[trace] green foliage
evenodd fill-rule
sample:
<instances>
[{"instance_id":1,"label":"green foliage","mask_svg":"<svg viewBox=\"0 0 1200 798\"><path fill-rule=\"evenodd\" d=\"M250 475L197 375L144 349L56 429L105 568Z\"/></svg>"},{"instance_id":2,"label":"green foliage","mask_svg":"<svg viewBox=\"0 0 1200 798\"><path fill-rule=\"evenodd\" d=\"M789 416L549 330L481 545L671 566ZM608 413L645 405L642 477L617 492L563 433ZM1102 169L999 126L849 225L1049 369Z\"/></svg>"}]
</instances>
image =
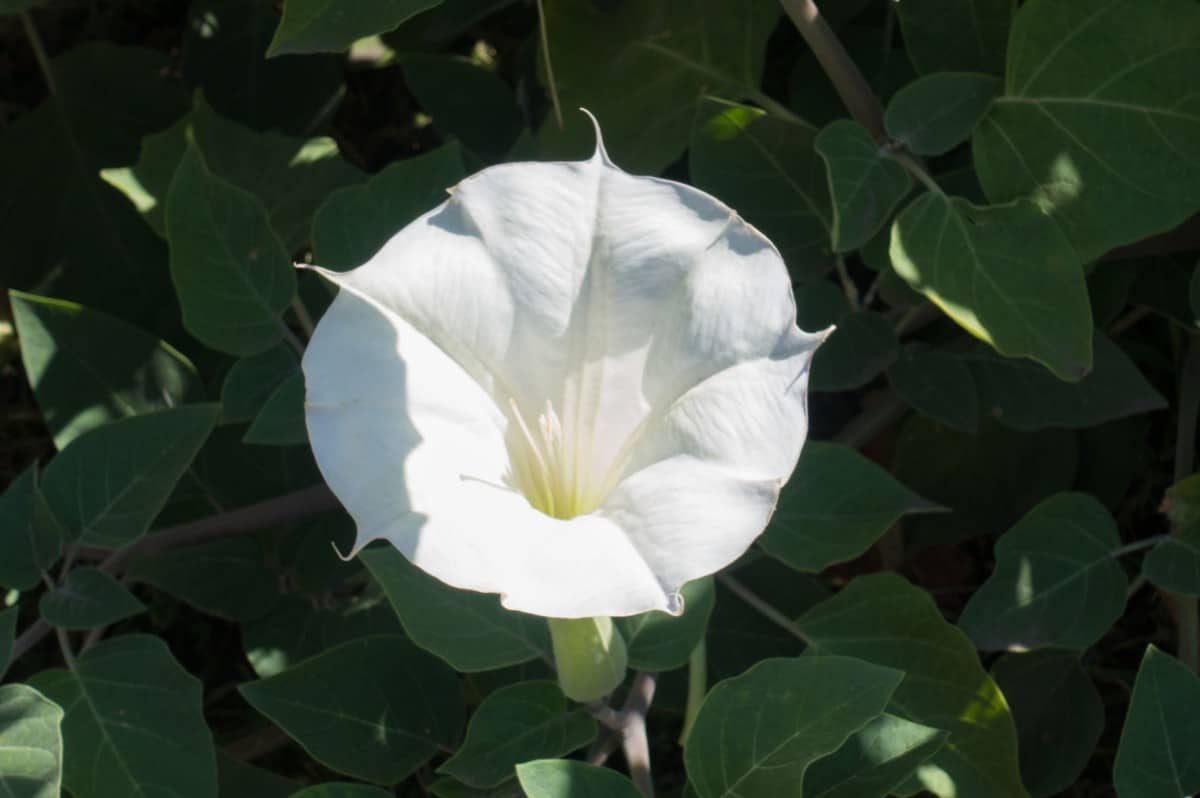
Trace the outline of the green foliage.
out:
<instances>
[{"instance_id":1,"label":"green foliage","mask_svg":"<svg viewBox=\"0 0 1200 798\"><path fill-rule=\"evenodd\" d=\"M657 793L672 798L1092 796L1171 798L1200 791L1199 693L1193 620L1200 591L1200 490L1194 433L1200 408L1200 8L1191 0L817 0L827 28L775 0L542 0L191 0L186 4L1 1L0 282L8 291L0 332L0 796L365 798L422 793L445 798L633 798L646 777L637 764L642 719ZM303 349L338 289L306 265L342 272L369 262L402 228L438 208L469 174L494 163L588 157L595 137L581 106L596 116L615 166L714 194L718 220L740 217L769 237L787 264L801 330L833 330L794 385L808 387L808 440L761 537L731 567L683 586L683 611L614 618L632 671L609 697L578 705L560 692L547 620L506 610L497 596L454 589L418 569L385 540L341 559L374 534L335 505L307 443ZM641 362L678 333L665 310L648 351L614 337L586 373L607 381L616 362ZM495 340L495 359L557 368L537 351ZM406 491L431 461L422 452L383 484ZM741 346L745 319L727 319L711 331L714 346ZM524 222L527 205L516 197L497 214L503 224ZM497 407L539 385L491 386ZM701 423L741 425L739 407ZM658 406L635 380L622 395ZM492 366L446 350L466 370ZM588 285L593 301L623 285ZM513 285L522 302L546 286ZM268 756L255 745L285 735ZM502 313L508 296L477 308Z\"/></svg>"}]
</instances>

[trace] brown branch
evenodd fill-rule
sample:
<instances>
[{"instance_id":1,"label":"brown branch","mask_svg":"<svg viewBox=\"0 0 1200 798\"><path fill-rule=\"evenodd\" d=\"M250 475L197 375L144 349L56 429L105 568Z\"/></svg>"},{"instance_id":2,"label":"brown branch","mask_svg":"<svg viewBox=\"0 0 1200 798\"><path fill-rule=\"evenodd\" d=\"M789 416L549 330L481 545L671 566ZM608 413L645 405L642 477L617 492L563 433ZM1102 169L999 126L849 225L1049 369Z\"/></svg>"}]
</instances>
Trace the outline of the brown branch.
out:
<instances>
[{"instance_id":1,"label":"brown branch","mask_svg":"<svg viewBox=\"0 0 1200 798\"><path fill-rule=\"evenodd\" d=\"M596 741L588 751L586 759L590 764L603 765L619 743L622 749L631 778L641 794L647 798L653 798L654 792L651 770L649 748L645 722L655 692L657 675L649 672L638 672L619 712L601 702L595 702L587 708L608 732Z\"/></svg>"},{"instance_id":2,"label":"brown branch","mask_svg":"<svg viewBox=\"0 0 1200 798\"><path fill-rule=\"evenodd\" d=\"M878 143L886 140L887 136L883 123L883 108L879 99L836 35L821 15L813 0L781 0L781 5L815 55L852 117L867 129Z\"/></svg>"},{"instance_id":3,"label":"brown branch","mask_svg":"<svg viewBox=\"0 0 1200 798\"><path fill-rule=\"evenodd\" d=\"M79 557L103 560L96 568L109 574L119 574L133 557L185 545L191 545L252 532L277 524L295 520L338 507L338 501L326 485L320 484L303 490L195 521L166 528L146 535L135 542L115 551L81 546L75 549ZM44 638L53 628L40 618L22 633L13 644L10 661L14 662Z\"/></svg>"}]
</instances>

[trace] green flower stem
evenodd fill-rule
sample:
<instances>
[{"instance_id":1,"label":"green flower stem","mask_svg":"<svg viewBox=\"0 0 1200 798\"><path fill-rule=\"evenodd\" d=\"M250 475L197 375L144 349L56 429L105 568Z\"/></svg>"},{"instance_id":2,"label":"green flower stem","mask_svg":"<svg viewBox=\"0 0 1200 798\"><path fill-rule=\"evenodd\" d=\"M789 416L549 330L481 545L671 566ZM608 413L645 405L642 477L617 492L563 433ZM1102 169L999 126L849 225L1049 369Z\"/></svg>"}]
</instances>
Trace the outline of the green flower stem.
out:
<instances>
[{"instance_id":1,"label":"green flower stem","mask_svg":"<svg viewBox=\"0 0 1200 798\"><path fill-rule=\"evenodd\" d=\"M706 642L702 639L691 654L688 664L688 687L684 721L679 740L681 747L685 744L700 708L707 694L707 661Z\"/></svg>"},{"instance_id":2,"label":"green flower stem","mask_svg":"<svg viewBox=\"0 0 1200 798\"><path fill-rule=\"evenodd\" d=\"M624 640L609 617L574 619L547 619L551 634L554 656L560 687L566 697L581 703L591 702L610 694L624 679L627 667L627 654Z\"/></svg>"}]
</instances>

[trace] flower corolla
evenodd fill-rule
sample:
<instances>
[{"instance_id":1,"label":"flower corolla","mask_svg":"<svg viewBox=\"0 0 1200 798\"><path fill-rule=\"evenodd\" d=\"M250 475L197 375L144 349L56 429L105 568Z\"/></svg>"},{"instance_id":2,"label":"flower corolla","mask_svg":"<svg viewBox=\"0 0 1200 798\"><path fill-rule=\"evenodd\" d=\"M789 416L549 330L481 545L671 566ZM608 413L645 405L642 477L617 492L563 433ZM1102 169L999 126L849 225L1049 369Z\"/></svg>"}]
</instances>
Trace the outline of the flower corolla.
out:
<instances>
[{"instance_id":1,"label":"flower corolla","mask_svg":"<svg viewBox=\"0 0 1200 798\"><path fill-rule=\"evenodd\" d=\"M516 162L487 168L454 186L447 201L401 230L365 265L345 273L322 271L341 290L316 329L303 360L307 388L306 419L313 451L325 479L358 525L355 552L373 540L387 540L422 570L457 588L500 594L506 608L554 618L624 616L654 610L681 612L680 587L731 563L763 532L807 435L807 377L814 350L826 334L799 330L788 272L772 243L720 201L686 184L623 173L606 156L597 130L597 153L586 162Z\"/></svg>"}]
</instances>

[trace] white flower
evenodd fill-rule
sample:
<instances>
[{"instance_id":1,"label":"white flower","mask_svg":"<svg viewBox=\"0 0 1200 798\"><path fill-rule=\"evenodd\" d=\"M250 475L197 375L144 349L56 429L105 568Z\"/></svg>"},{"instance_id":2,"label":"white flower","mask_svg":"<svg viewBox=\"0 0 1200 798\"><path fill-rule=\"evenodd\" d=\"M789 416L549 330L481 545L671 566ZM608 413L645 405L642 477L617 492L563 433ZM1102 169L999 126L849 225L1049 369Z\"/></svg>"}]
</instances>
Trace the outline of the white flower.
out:
<instances>
[{"instance_id":1,"label":"white flower","mask_svg":"<svg viewBox=\"0 0 1200 798\"><path fill-rule=\"evenodd\" d=\"M506 164L484 170L452 188L450 199L397 233L367 264L344 274L323 271L341 290L315 331L304 359L307 422L314 454L328 483L358 524L356 551L374 539L387 539L420 568L454 587L498 594L509 609L557 618L630 615L652 610L681 611L680 586L730 564L762 533L805 441L807 377L813 351L824 336L798 330L788 274L774 245L722 203L697 189L667 180L630 176L609 162L597 135L597 153L587 162Z\"/></svg>"}]
</instances>

